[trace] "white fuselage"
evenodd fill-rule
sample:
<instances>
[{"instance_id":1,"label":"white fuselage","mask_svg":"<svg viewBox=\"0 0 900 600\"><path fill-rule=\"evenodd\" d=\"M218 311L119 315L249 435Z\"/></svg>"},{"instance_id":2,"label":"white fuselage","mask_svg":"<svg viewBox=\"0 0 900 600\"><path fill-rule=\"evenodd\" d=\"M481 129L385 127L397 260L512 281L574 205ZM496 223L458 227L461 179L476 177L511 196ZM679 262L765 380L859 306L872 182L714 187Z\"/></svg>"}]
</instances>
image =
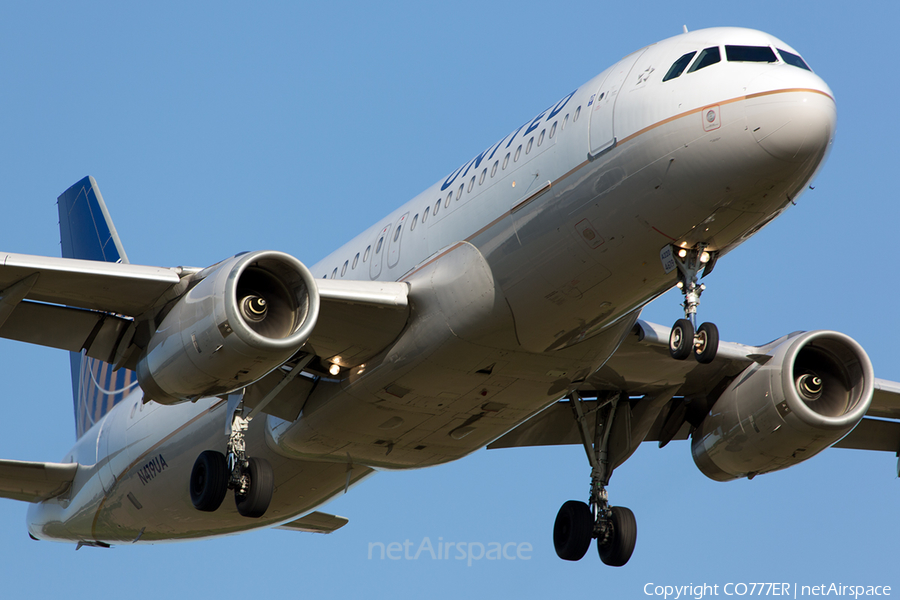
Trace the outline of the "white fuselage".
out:
<instances>
[{"instance_id":1,"label":"white fuselage","mask_svg":"<svg viewBox=\"0 0 900 600\"><path fill-rule=\"evenodd\" d=\"M675 285L676 273L664 270L659 253L671 244L690 246L702 241L721 257L783 211L806 186L823 160L833 136L836 114L832 92L816 74L780 60L772 63L727 61L724 45L766 46L794 53L789 46L759 31L721 28L681 35L636 51L546 109L312 267L315 277L409 281L412 316L408 327L382 354L337 381L322 381L309 392L298 419L257 418L250 429L249 454L265 457L274 466L276 492L263 519L247 520L228 501L214 514L194 510L187 491L193 461L202 450L225 448L225 401L215 398L174 406L142 405L140 392L131 395L81 438L67 459L82 465L69 496L31 506L28 527L35 537L79 541L153 541L225 534L286 521L310 511L376 469L414 468L444 463L477 450L568 393L612 355L645 304ZM722 48L721 62L662 82L662 78L680 56L711 47Z\"/></svg>"}]
</instances>

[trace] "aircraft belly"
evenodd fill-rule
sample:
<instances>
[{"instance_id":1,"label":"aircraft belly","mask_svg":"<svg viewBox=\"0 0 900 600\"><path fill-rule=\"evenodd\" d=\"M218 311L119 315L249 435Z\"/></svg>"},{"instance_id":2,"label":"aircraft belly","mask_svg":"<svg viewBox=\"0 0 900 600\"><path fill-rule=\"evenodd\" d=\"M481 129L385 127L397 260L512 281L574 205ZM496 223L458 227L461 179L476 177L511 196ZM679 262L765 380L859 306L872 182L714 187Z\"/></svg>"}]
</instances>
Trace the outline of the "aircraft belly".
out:
<instances>
[{"instance_id":1,"label":"aircraft belly","mask_svg":"<svg viewBox=\"0 0 900 600\"><path fill-rule=\"evenodd\" d=\"M352 375L344 385L317 388L300 418L292 423L269 417L270 440L276 450L292 457L360 464L383 469L416 468L440 464L463 457L492 441L569 392L574 383L585 378L605 361L631 329L636 314L582 345L545 355L475 343L449 335L427 353L407 355L408 360L394 360L390 354L363 375Z\"/></svg>"}]
</instances>

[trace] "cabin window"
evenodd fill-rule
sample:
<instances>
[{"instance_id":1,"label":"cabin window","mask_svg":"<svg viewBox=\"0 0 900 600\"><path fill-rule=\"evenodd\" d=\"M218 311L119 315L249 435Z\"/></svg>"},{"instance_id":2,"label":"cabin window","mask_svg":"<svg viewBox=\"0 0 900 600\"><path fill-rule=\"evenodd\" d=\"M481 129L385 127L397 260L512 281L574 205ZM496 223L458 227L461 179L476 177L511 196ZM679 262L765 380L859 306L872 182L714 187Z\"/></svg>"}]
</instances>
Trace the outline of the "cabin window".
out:
<instances>
[{"instance_id":1,"label":"cabin window","mask_svg":"<svg viewBox=\"0 0 900 600\"><path fill-rule=\"evenodd\" d=\"M351 270L356 268L360 257L360 253L357 253L354 258L351 266Z\"/></svg>"},{"instance_id":2,"label":"cabin window","mask_svg":"<svg viewBox=\"0 0 900 600\"><path fill-rule=\"evenodd\" d=\"M474 175L473 175L469 182L467 189L468 192L471 192L474 186L475 182L476 179Z\"/></svg>"},{"instance_id":3,"label":"cabin window","mask_svg":"<svg viewBox=\"0 0 900 600\"><path fill-rule=\"evenodd\" d=\"M395 234L393 238L394 243L395 241L396 243L399 238L402 230L402 222L397 228Z\"/></svg>"},{"instance_id":4,"label":"cabin window","mask_svg":"<svg viewBox=\"0 0 900 600\"><path fill-rule=\"evenodd\" d=\"M479 178L479 185L482 185L484 182L487 174L487 170L485 167L482 172Z\"/></svg>"},{"instance_id":5,"label":"cabin window","mask_svg":"<svg viewBox=\"0 0 900 600\"><path fill-rule=\"evenodd\" d=\"M800 68L806 70L811 71L811 69L799 55L780 49L778 49L778 53L779 53L782 59L786 64Z\"/></svg>"},{"instance_id":6,"label":"cabin window","mask_svg":"<svg viewBox=\"0 0 900 600\"><path fill-rule=\"evenodd\" d=\"M492 179L495 175L497 171L499 165L499 161L495 161L492 167L491 172Z\"/></svg>"},{"instance_id":7,"label":"cabin window","mask_svg":"<svg viewBox=\"0 0 900 600\"><path fill-rule=\"evenodd\" d=\"M422 221L423 219L423 223L426 222L430 212L430 206L428 207L426 207L425 212L424 210Z\"/></svg>"},{"instance_id":8,"label":"cabin window","mask_svg":"<svg viewBox=\"0 0 900 600\"><path fill-rule=\"evenodd\" d=\"M529 139L529 140L526 147L526 154L530 153L530 151L532 148L534 140L533 136L532 138Z\"/></svg>"},{"instance_id":9,"label":"cabin window","mask_svg":"<svg viewBox=\"0 0 900 600\"><path fill-rule=\"evenodd\" d=\"M453 195L452 190L445 200L444 206L445 208L449 207ZM457 201L459 199L462 193L463 189L463 184L460 184L456 194Z\"/></svg>"},{"instance_id":10,"label":"cabin window","mask_svg":"<svg viewBox=\"0 0 900 600\"><path fill-rule=\"evenodd\" d=\"M510 157L510 153L507 153L505 156L502 167L505 170L507 167Z\"/></svg>"},{"instance_id":11,"label":"cabin window","mask_svg":"<svg viewBox=\"0 0 900 600\"><path fill-rule=\"evenodd\" d=\"M549 135L550 140L554 137L557 127L557 122L554 122L550 130Z\"/></svg>"},{"instance_id":12,"label":"cabin window","mask_svg":"<svg viewBox=\"0 0 900 600\"><path fill-rule=\"evenodd\" d=\"M542 130L539 136L537 144L538 144L539 147L542 143L544 139L546 130Z\"/></svg>"},{"instance_id":13,"label":"cabin window","mask_svg":"<svg viewBox=\"0 0 900 600\"><path fill-rule=\"evenodd\" d=\"M566 114L566 115L563 122L562 127L561 129L564 130L566 126L569 119L569 114Z\"/></svg>"},{"instance_id":14,"label":"cabin window","mask_svg":"<svg viewBox=\"0 0 900 600\"><path fill-rule=\"evenodd\" d=\"M349 261L345 261L341 269L341 277L344 277L348 268L349 264Z\"/></svg>"},{"instance_id":15,"label":"cabin window","mask_svg":"<svg viewBox=\"0 0 900 600\"><path fill-rule=\"evenodd\" d=\"M682 56L674 62L662 80L664 82L679 77L684 71L690 62L692 58L696 55L696 51L692 51Z\"/></svg>"},{"instance_id":16,"label":"cabin window","mask_svg":"<svg viewBox=\"0 0 900 600\"><path fill-rule=\"evenodd\" d=\"M749 46L725 45L726 57L729 62L754 62L773 63L778 61L772 48L765 46Z\"/></svg>"},{"instance_id":17,"label":"cabin window","mask_svg":"<svg viewBox=\"0 0 900 600\"><path fill-rule=\"evenodd\" d=\"M513 160L515 162L517 162L521 154L522 147L520 144L515 152L515 154Z\"/></svg>"},{"instance_id":18,"label":"cabin window","mask_svg":"<svg viewBox=\"0 0 900 600\"><path fill-rule=\"evenodd\" d=\"M411 223L410 229L411 231L415 229L419 216L417 213L414 217L414 218Z\"/></svg>"},{"instance_id":19,"label":"cabin window","mask_svg":"<svg viewBox=\"0 0 900 600\"><path fill-rule=\"evenodd\" d=\"M337 275L337 269L336 267L332 273L331 277L332 279L336 279Z\"/></svg>"},{"instance_id":20,"label":"cabin window","mask_svg":"<svg viewBox=\"0 0 900 600\"><path fill-rule=\"evenodd\" d=\"M433 211L434 216L436 217L439 211L441 204L440 198L434 206Z\"/></svg>"},{"instance_id":21,"label":"cabin window","mask_svg":"<svg viewBox=\"0 0 900 600\"><path fill-rule=\"evenodd\" d=\"M580 114L581 108L582 107L578 106L574 114L573 119L573 124L575 121L576 123L578 119Z\"/></svg>"},{"instance_id":22,"label":"cabin window","mask_svg":"<svg viewBox=\"0 0 900 600\"><path fill-rule=\"evenodd\" d=\"M700 52L699 56L688 71L689 74L717 63L721 60L719 47L709 47Z\"/></svg>"},{"instance_id":23,"label":"cabin window","mask_svg":"<svg viewBox=\"0 0 900 600\"><path fill-rule=\"evenodd\" d=\"M366 262L370 254L371 246L372 245L368 246L367 247L363 256L363 262Z\"/></svg>"},{"instance_id":24,"label":"cabin window","mask_svg":"<svg viewBox=\"0 0 900 600\"><path fill-rule=\"evenodd\" d=\"M382 247L384 239L383 235L379 240L376 247L375 252L376 254L380 253L380 251Z\"/></svg>"}]
</instances>

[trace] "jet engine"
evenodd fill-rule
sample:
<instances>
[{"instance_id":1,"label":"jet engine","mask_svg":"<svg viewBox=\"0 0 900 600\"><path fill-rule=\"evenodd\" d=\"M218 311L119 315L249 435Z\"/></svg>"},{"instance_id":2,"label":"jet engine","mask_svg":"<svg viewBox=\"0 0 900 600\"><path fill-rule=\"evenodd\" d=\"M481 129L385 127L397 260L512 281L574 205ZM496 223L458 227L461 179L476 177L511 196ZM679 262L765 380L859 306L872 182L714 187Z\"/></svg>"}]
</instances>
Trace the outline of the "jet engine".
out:
<instances>
[{"instance_id":1,"label":"jet engine","mask_svg":"<svg viewBox=\"0 0 900 600\"><path fill-rule=\"evenodd\" d=\"M227 394L256 381L286 361L305 344L315 326L319 310L318 290L312 275L304 265L290 255L273 251L259 251L238 255L202 271L196 276L201 280L182 296L166 315L151 338L137 365L139 383L147 396L160 403L171 404L204 396Z\"/></svg>"},{"instance_id":2,"label":"jet engine","mask_svg":"<svg viewBox=\"0 0 900 600\"><path fill-rule=\"evenodd\" d=\"M692 453L696 465L710 479L722 481L783 469L808 459L841 439L861 421L872 401L874 378L871 362L862 347L847 335L831 331L813 331L789 338L744 371L730 384L692 435Z\"/></svg>"}]
</instances>

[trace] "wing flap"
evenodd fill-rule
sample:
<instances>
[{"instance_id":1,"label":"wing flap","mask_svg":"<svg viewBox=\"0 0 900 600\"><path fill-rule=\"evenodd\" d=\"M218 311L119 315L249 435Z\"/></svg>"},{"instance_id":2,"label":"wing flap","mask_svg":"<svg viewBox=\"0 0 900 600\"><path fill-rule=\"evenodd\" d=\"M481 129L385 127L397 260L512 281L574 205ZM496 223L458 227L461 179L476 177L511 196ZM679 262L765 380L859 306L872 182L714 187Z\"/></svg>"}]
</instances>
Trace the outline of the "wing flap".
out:
<instances>
[{"instance_id":1,"label":"wing flap","mask_svg":"<svg viewBox=\"0 0 900 600\"><path fill-rule=\"evenodd\" d=\"M60 495L66 492L72 484L78 467L78 463L55 463L8 460L0 460L0 497L29 502L40 502Z\"/></svg>"},{"instance_id":2,"label":"wing flap","mask_svg":"<svg viewBox=\"0 0 900 600\"><path fill-rule=\"evenodd\" d=\"M76 352L86 349L88 356L111 362L118 342L131 324L130 320L105 313L53 305L24 301L17 305L10 318L0 326L0 337L50 347Z\"/></svg>"},{"instance_id":3,"label":"wing flap","mask_svg":"<svg viewBox=\"0 0 900 600\"><path fill-rule=\"evenodd\" d=\"M350 521L347 518L316 511L296 520L276 527L278 529L315 533L331 533L344 526Z\"/></svg>"}]
</instances>

